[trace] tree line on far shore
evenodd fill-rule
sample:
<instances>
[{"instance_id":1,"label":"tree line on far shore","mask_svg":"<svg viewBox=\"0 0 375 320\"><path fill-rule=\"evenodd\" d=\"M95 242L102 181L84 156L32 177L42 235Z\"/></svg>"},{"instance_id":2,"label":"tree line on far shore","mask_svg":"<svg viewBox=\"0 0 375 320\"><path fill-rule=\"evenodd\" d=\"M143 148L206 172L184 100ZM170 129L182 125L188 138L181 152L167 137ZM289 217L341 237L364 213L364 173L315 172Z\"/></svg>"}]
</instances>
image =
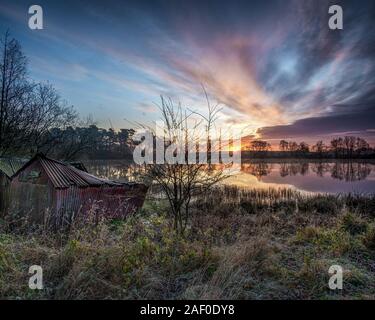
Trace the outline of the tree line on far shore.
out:
<instances>
[{"instance_id":1,"label":"tree line on far shore","mask_svg":"<svg viewBox=\"0 0 375 320\"><path fill-rule=\"evenodd\" d=\"M324 157L347 158L352 158L370 156L375 157L375 149L371 147L369 143L364 138L353 136L346 136L332 139L328 144L321 140L317 141L314 145L311 146L305 142L301 142L281 140L279 144L279 151L272 151L271 145L267 141L259 140L254 140L244 147L242 151L249 151L253 153L259 153L263 155L267 153L268 156L274 155L275 156L303 156Z\"/></svg>"}]
</instances>

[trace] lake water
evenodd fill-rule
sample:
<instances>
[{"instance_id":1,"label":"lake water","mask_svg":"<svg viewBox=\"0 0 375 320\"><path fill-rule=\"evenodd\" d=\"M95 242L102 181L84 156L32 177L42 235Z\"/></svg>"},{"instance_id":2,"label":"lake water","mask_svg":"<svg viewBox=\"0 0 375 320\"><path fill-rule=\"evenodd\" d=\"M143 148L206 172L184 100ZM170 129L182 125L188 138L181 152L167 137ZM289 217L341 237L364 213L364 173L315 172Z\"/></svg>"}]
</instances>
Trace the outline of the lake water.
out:
<instances>
[{"instance_id":1,"label":"lake water","mask_svg":"<svg viewBox=\"0 0 375 320\"><path fill-rule=\"evenodd\" d=\"M224 183L243 187L256 188L282 187L295 189L308 192L335 193L346 193L350 192L361 193L375 193L375 162L341 161L320 162L316 161L311 162L305 161L274 161L276 160L265 161L255 160L244 163L239 167L232 168L231 175ZM89 172L98 176L118 180L132 180L134 169L128 162L119 160L112 160L110 161L83 161Z\"/></svg>"}]
</instances>

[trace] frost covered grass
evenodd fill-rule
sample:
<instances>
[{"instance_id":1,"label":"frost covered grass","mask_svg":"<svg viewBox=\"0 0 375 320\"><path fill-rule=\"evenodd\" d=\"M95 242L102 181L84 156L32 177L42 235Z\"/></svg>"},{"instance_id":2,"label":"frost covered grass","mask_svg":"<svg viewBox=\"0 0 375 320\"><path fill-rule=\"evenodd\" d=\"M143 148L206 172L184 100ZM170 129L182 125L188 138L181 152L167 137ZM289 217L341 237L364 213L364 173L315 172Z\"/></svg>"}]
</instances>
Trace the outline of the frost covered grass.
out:
<instances>
[{"instance_id":1,"label":"frost covered grass","mask_svg":"<svg viewBox=\"0 0 375 320\"><path fill-rule=\"evenodd\" d=\"M124 221L97 221L74 224L69 232L52 233L43 228L27 228L9 224L8 220L1 220L0 231L0 298L12 299L248 299L375 299L375 210L375 198L370 196L352 195L305 195L291 190L248 190L231 187L221 187L214 192L195 201L192 210L190 223L184 235L178 235L173 230L167 207L162 200L149 199L140 212ZM43 269L44 289L34 291L28 288L28 268L32 265L41 265ZM343 290L332 291L328 287L329 267L334 264L341 265L344 271Z\"/></svg>"}]
</instances>

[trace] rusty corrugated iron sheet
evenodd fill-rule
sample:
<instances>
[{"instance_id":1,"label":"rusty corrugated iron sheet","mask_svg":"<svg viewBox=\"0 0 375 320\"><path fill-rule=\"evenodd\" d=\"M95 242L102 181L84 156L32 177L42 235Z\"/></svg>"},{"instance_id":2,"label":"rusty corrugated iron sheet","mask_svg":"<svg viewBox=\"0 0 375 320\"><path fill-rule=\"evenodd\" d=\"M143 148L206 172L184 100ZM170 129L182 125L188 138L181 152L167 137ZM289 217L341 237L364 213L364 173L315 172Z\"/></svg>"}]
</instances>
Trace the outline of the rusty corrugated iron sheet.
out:
<instances>
[{"instance_id":1,"label":"rusty corrugated iron sheet","mask_svg":"<svg viewBox=\"0 0 375 320\"><path fill-rule=\"evenodd\" d=\"M83 188L92 186L96 187L105 186L120 186L123 184L109 180L100 178L78 169L71 165L55 160L48 158L42 154L38 154L33 158L21 168L18 170L21 171L31 163L37 160L41 163L42 166L52 183L55 188L59 189L68 188L72 186L76 186L80 188Z\"/></svg>"},{"instance_id":2,"label":"rusty corrugated iron sheet","mask_svg":"<svg viewBox=\"0 0 375 320\"><path fill-rule=\"evenodd\" d=\"M78 169L68 164L48 158L43 155L37 155L27 163L12 177L11 188L13 197L12 204L14 212L25 212L32 215L36 221L45 221L45 217L49 217L49 223L58 227L70 222L79 215L89 217L91 213L112 218L124 218L128 215L133 213L143 205L148 188L144 183L122 183L100 178ZM35 172L41 172L34 176Z\"/></svg>"},{"instance_id":3,"label":"rusty corrugated iron sheet","mask_svg":"<svg viewBox=\"0 0 375 320\"><path fill-rule=\"evenodd\" d=\"M78 216L82 214L86 216L90 213L95 214L104 215L108 218L123 218L132 213L142 206L145 199L145 196L148 188L144 185L138 184L132 184L113 187L108 186L83 188L73 187L66 189L58 189L54 195L56 207L55 216L55 223L58 225L70 220L72 216Z\"/></svg>"}]
</instances>

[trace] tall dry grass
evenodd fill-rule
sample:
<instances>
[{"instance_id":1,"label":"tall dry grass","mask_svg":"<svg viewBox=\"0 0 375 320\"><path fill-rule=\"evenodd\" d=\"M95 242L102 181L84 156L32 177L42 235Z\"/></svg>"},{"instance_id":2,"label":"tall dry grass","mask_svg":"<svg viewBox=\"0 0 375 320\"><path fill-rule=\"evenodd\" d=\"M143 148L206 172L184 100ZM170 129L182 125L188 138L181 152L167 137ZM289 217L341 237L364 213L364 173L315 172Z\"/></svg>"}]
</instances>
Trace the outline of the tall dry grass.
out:
<instances>
[{"instance_id":1,"label":"tall dry grass","mask_svg":"<svg viewBox=\"0 0 375 320\"><path fill-rule=\"evenodd\" d=\"M70 229L63 232L54 232L41 226L28 226L1 221L0 226L0 297L11 299L245 299L338 299L375 298L375 269L373 261L375 254L375 227L374 218L375 198L371 196L351 195L309 195L283 189L249 190L227 187L216 189L213 193L202 196L194 201L191 220L184 236L174 233L164 200L148 200L140 212L124 221L100 219L94 216L75 222ZM333 264L340 264L344 269L344 290L332 292L328 287L328 268ZM28 288L28 267L35 264L42 265L44 272L44 290L34 291Z\"/></svg>"}]
</instances>

